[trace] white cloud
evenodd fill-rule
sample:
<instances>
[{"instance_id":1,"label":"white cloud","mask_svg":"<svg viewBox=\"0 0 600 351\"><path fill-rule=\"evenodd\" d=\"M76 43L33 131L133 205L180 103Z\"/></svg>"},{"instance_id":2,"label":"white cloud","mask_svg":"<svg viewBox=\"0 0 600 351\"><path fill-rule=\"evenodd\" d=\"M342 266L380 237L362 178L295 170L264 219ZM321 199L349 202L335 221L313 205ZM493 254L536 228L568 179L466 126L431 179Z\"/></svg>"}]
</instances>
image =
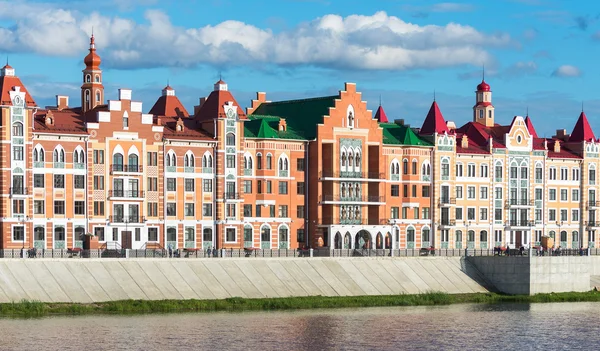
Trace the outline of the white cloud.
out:
<instances>
[{"instance_id":1,"label":"white cloud","mask_svg":"<svg viewBox=\"0 0 600 351\"><path fill-rule=\"evenodd\" d=\"M581 72L580 69L574 66L570 65L563 65L559 67L552 73L552 76L559 77L577 77L581 76Z\"/></svg>"},{"instance_id":2,"label":"white cloud","mask_svg":"<svg viewBox=\"0 0 600 351\"><path fill-rule=\"evenodd\" d=\"M506 33L487 34L465 25L450 23L444 26L432 25L419 26L380 11L371 16L351 15L346 17L327 15L301 24L289 30L276 33L267 28L261 28L238 21L231 20L198 28L186 28L174 25L166 13L156 10L147 10L142 24L119 16L108 17L96 12L88 15L42 3L33 6L24 1L16 2L0 0L0 19L13 23L0 29L0 50L63 56L84 56L90 32L93 26L99 52L107 66L122 68L153 67L161 66L186 67L202 64L217 66L240 65L264 65L295 66L308 65L334 68L399 70L442 67L468 64L478 66L493 59L486 48L511 46L513 42ZM440 9L452 9L451 3L441 3Z\"/></svg>"},{"instance_id":3,"label":"white cloud","mask_svg":"<svg viewBox=\"0 0 600 351\"><path fill-rule=\"evenodd\" d=\"M536 63L532 61L519 61L508 67L506 69L504 73L507 76L516 76L520 77L524 75L528 75L536 73L538 67Z\"/></svg>"}]
</instances>

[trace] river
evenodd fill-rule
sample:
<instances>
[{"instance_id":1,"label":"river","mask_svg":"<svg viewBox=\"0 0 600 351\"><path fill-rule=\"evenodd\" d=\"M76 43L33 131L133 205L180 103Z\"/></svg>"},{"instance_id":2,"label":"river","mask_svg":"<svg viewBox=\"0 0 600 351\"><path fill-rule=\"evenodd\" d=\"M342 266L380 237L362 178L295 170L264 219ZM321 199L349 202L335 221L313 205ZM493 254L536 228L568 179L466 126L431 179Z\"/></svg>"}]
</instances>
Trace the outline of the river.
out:
<instances>
[{"instance_id":1,"label":"river","mask_svg":"<svg viewBox=\"0 0 600 351\"><path fill-rule=\"evenodd\" d=\"M117 316L52 317L37 319L0 319L0 350L7 350L257 350L500 350L508 349L523 350L556 350L597 349L600 344L600 303L559 303L549 304L456 305L435 307L407 307L269 312L219 313Z\"/></svg>"}]
</instances>

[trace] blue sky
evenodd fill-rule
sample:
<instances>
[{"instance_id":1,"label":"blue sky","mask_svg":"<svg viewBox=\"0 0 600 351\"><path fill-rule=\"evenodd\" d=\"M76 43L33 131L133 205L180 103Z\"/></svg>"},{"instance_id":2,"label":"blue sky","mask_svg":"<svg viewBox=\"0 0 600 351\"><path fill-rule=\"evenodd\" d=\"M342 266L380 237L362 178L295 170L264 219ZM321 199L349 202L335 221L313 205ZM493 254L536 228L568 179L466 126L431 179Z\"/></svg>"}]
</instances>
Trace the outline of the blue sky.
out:
<instances>
[{"instance_id":1,"label":"blue sky","mask_svg":"<svg viewBox=\"0 0 600 351\"><path fill-rule=\"evenodd\" d=\"M380 95L389 118L402 118L420 126L435 93L445 118L461 124L471 119L475 87L481 80L482 68L485 64L486 80L493 88L497 123L509 123L514 115L524 115L528 108L539 134L551 136L556 128L571 130L583 104L592 126L600 135L600 104L595 83L600 71L596 62L600 52L600 3L560 0L431 1L405 0L360 1L356 0L263 0L249 1L227 0L106 0L102 1L72 0L60 1L0 0L0 57L5 55L41 106L53 104L55 94L68 94L74 106L78 103L82 64L92 27L96 36L98 51L102 58L107 99L115 98L119 87L131 88L135 99L143 101L148 111L168 79L187 109L192 111L200 96L207 96L221 73L240 104L246 107L256 91L266 91L270 100L307 97L336 93L346 81L356 82L373 111L378 107Z\"/></svg>"}]
</instances>

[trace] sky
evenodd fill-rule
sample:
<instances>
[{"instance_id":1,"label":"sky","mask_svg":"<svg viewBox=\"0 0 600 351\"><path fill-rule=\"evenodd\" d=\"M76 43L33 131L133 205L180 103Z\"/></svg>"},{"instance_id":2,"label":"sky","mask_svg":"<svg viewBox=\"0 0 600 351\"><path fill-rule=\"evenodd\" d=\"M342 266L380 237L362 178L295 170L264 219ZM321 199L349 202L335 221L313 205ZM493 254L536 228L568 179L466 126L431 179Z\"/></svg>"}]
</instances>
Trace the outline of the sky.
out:
<instances>
[{"instance_id":1,"label":"sky","mask_svg":"<svg viewBox=\"0 0 600 351\"><path fill-rule=\"evenodd\" d=\"M515 115L530 115L539 135L551 137L558 128L571 131L582 108L600 137L600 99L595 82L600 75L600 2L560 0L433 1L429 0L106 0L99 1L78 0L0 0L0 58L6 57L40 106L55 105L55 95L70 95L71 105L78 106L83 64L93 29L98 53L101 58L106 99L117 99L117 88L133 89L133 100L144 101L144 110L148 112L168 81L189 112L222 75L239 104L246 108L257 91L267 92L267 99L273 101L335 94L344 88L344 82L355 82L374 113L381 101L389 119L402 119L414 126L420 126L435 96L445 118L460 125L471 120L476 88L485 70L485 79L492 87L497 123L508 124Z\"/></svg>"}]
</instances>

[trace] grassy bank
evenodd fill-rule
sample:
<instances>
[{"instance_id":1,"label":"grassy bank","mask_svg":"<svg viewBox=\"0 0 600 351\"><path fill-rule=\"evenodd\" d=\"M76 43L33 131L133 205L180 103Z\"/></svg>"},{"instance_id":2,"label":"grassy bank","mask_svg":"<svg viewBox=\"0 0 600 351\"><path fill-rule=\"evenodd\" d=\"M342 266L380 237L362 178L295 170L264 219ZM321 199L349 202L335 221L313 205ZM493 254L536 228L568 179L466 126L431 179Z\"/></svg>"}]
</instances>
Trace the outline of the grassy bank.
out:
<instances>
[{"instance_id":1,"label":"grassy bank","mask_svg":"<svg viewBox=\"0 0 600 351\"><path fill-rule=\"evenodd\" d=\"M221 300L165 300L159 301L127 300L88 304L60 303L46 303L26 301L0 304L0 316L9 317L39 317L53 315L119 314L133 314L187 312L242 311L258 311L291 310L323 308L381 307L394 306L426 306L445 305L461 303L484 303L488 304L511 303L583 302L595 302L600 301L600 292L591 291L582 293L566 293L540 294L533 296L513 296L490 293L480 294L450 294L434 292L416 295L369 296L349 297L301 297L258 299L232 298Z\"/></svg>"}]
</instances>

